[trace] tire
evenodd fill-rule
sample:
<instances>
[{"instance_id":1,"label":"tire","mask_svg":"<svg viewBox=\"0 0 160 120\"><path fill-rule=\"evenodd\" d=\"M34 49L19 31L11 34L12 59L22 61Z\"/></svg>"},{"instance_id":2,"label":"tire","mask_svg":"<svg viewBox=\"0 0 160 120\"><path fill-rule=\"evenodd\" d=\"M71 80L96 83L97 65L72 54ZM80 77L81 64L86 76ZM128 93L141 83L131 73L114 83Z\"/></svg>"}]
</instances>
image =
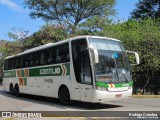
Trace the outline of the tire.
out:
<instances>
[{"instance_id":1,"label":"tire","mask_svg":"<svg viewBox=\"0 0 160 120\"><path fill-rule=\"evenodd\" d=\"M10 92L13 96L14 95L14 91L13 84L10 84Z\"/></svg>"},{"instance_id":2,"label":"tire","mask_svg":"<svg viewBox=\"0 0 160 120\"><path fill-rule=\"evenodd\" d=\"M68 91L67 87L62 87L64 88L61 88L59 92L60 92L59 95L59 99L61 103L66 105L71 104L70 96L69 89Z\"/></svg>"},{"instance_id":3,"label":"tire","mask_svg":"<svg viewBox=\"0 0 160 120\"><path fill-rule=\"evenodd\" d=\"M19 90L19 86L16 84L14 88L14 93L16 97L19 97L20 95Z\"/></svg>"}]
</instances>

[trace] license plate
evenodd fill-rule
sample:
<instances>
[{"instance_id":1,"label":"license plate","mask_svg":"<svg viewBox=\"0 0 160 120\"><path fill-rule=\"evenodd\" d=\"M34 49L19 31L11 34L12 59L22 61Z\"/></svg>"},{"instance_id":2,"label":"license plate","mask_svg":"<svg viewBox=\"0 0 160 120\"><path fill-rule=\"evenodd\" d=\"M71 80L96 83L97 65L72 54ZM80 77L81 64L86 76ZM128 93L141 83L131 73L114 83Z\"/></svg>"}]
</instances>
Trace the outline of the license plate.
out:
<instances>
[{"instance_id":1,"label":"license plate","mask_svg":"<svg viewBox=\"0 0 160 120\"><path fill-rule=\"evenodd\" d=\"M118 98L122 96L122 94L117 94L116 93L115 98Z\"/></svg>"},{"instance_id":2,"label":"license plate","mask_svg":"<svg viewBox=\"0 0 160 120\"><path fill-rule=\"evenodd\" d=\"M118 88L108 88L108 91L113 92L120 91L124 91L128 90L128 87L122 87Z\"/></svg>"}]
</instances>

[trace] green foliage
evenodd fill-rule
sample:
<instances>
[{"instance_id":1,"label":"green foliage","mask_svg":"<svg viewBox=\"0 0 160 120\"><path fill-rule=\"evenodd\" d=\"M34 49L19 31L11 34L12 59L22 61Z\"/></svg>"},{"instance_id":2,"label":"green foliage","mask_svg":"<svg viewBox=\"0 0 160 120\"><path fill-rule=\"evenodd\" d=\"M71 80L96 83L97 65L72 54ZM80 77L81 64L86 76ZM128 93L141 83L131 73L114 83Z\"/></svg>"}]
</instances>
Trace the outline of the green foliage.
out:
<instances>
[{"instance_id":1,"label":"green foliage","mask_svg":"<svg viewBox=\"0 0 160 120\"><path fill-rule=\"evenodd\" d=\"M25 0L24 4L30 9L32 10L30 14L31 17L34 18L41 18L47 21L51 21L50 20L55 22L55 24L58 24L62 26L65 26L70 34L74 35L76 31L76 29L81 22L87 20L85 19L91 18L95 16L101 17L106 16L112 15L114 12L113 7L115 4L115 0Z\"/></svg>"},{"instance_id":2,"label":"green foliage","mask_svg":"<svg viewBox=\"0 0 160 120\"><path fill-rule=\"evenodd\" d=\"M10 43L14 46L12 47L16 49L15 50L14 53L18 53L24 51L26 49L26 45L25 44L27 39L26 38L28 37L29 31L27 30L22 29L24 28L14 28L16 27L12 28L12 32L8 32L8 36L12 41L12 43Z\"/></svg>"},{"instance_id":3,"label":"green foliage","mask_svg":"<svg viewBox=\"0 0 160 120\"><path fill-rule=\"evenodd\" d=\"M65 39L65 37L66 39L68 35L67 33L64 29L64 27L59 25L55 25L51 23L47 23L46 25L42 26L42 28L37 32L36 32L32 35L27 38L26 39L25 46L26 44L27 48L31 48L46 44L47 43L52 43L60 41Z\"/></svg>"},{"instance_id":4,"label":"green foliage","mask_svg":"<svg viewBox=\"0 0 160 120\"><path fill-rule=\"evenodd\" d=\"M111 24L112 20L108 19L104 16L102 17L94 16L94 17L86 19L86 21L81 23L79 26L79 29L78 29L76 34L74 35L102 35L102 31L104 31L104 26L108 25L106 24Z\"/></svg>"},{"instance_id":5,"label":"green foliage","mask_svg":"<svg viewBox=\"0 0 160 120\"><path fill-rule=\"evenodd\" d=\"M10 42L5 40L1 40L0 43L0 81L2 81L3 73L2 75L3 65L5 57L12 55L17 53L17 44L14 43L16 42Z\"/></svg>"},{"instance_id":6,"label":"green foliage","mask_svg":"<svg viewBox=\"0 0 160 120\"><path fill-rule=\"evenodd\" d=\"M12 32L8 32L8 36L11 40L12 41L1 40L0 43L0 81L2 81L3 73L2 75L3 65L5 57L9 56L14 55L21 52L25 50L25 46L24 44L27 36L29 32L30 31L25 30L21 28L20 29L14 28L12 28Z\"/></svg>"},{"instance_id":7,"label":"green foliage","mask_svg":"<svg viewBox=\"0 0 160 120\"><path fill-rule=\"evenodd\" d=\"M136 51L139 53L140 57L140 65L137 66L133 68L133 76L135 81L140 80L136 77L139 75L144 75L144 84L140 85L142 86L139 85L140 88L143 89L143 93L148 91L145 91L147 86L149 85L149 81L150 77L157 76L159 76L160 74L160 39L159 41L160 35L160 28L159 23L157 20L147 19L145 20L140 21L142 22L133 21L135 20L130 20L126 22L108 25L106 26L104 31L103 32L104 35L109 37L113 37L119 39L124 43L125 47L127 50Z\"/></svg>"},{"instance_id":8,"label":"green foliage","mask_svg":"<svg viewBox=\"0 0 160 120\"><path fill-rule=\"evenodd\" d=\"M160 0L140 0L136 5L136 8L137 9L133 10L132 14L131 12L132 18L139 20L148 18L148 17L156 19L160 17Z\"/></svg>"}]
</instances>

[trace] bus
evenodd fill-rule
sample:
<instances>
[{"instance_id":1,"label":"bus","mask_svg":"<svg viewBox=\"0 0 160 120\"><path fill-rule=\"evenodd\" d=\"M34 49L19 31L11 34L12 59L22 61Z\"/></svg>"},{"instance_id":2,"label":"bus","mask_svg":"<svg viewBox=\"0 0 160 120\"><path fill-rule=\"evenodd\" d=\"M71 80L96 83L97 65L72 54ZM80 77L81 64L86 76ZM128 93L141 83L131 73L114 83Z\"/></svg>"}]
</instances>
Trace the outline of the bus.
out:
<instances>
[{"instance_id":1,"label":"bus","mask_svg":"<svg viewBox=\"0 0 160 120\"><path fill-rule=\"evenodd\" d=\"M18 54L11 56L6 57L4 62L3 79L3 90L7 91L16 96L19 96L21 93L26 94L58 98L62 104L67 104L74 100L78 101L91 102L99 102L115 100L130 98L132 94L132 89L133 81L131 75L131 65L128 59L127 54L132 54L135 58L135 63L139 65L139 57L138 52L126 51L121 41L116 39L98 36L79 36L69 39L54 43L50 43L37 47L30 49Z\"/></svg>"}]
</instances>

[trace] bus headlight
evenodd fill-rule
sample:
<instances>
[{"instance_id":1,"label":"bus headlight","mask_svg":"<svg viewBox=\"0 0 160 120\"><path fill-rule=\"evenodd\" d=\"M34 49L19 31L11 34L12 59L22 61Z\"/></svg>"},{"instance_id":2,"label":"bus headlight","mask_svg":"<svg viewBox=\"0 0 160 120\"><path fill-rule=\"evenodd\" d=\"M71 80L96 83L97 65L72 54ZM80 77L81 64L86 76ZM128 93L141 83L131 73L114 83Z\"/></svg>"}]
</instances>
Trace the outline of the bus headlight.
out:
<instances>
[{"instance_id":1,"label":"bus headlight","mask_svg":"<svg viewBox=\"0 0 160 120\"><path fill-rule=\"evenodd\" d=\"M108 89L104 87L96 86L96 89L99 90L104 91L108 91Z\"/></svg>"}]
</instances>

